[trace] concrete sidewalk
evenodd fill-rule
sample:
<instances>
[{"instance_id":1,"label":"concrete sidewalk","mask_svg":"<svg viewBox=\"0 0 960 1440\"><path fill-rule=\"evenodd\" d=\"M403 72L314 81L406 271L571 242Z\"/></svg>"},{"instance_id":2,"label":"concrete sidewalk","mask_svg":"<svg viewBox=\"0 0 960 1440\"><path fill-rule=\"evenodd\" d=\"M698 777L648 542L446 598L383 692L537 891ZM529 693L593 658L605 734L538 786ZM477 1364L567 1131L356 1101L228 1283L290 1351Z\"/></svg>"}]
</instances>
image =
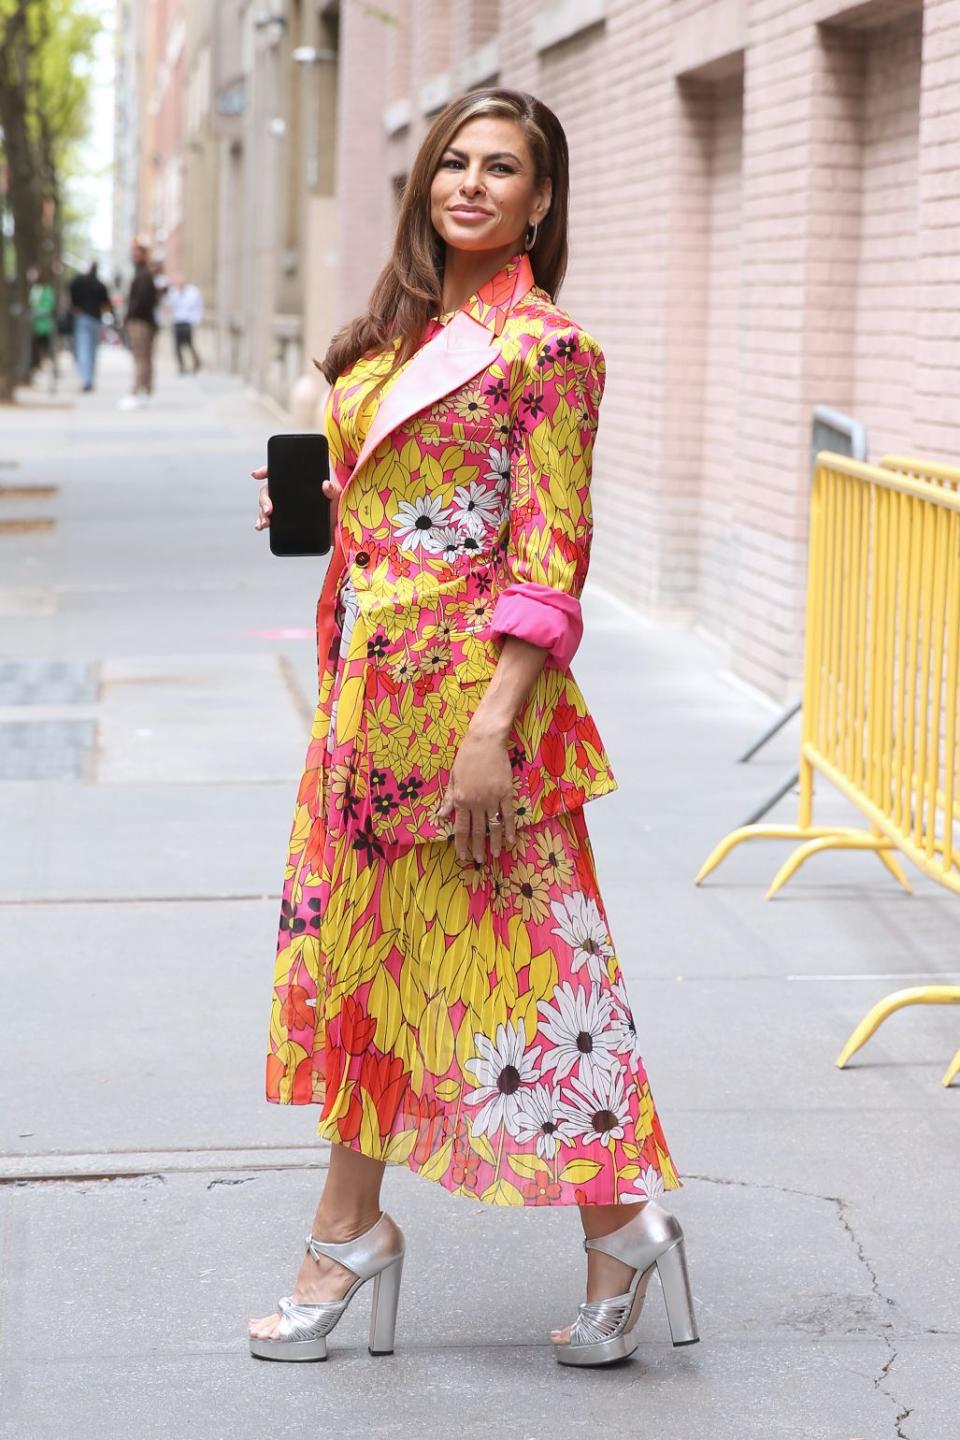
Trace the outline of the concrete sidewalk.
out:
<instances>
[{"instance_id":1,"label":"concrete sidewalk","mask_svg":"<svg viewBox=\"0 0 960 1440\"><path fill-rule=\"evenodd\" d=\"M654 1090L686 1188L670 1199L685 1226L704 1344L673 1351L657 1287L651 1287L636 1359L616 1372L575 1372L556 1367L545 1332L571 1316L582 1292L577 1217L571 1212L499 1211L450 1196L401 1169L388 1173L387 1204L407 1230L409 1251L396 1356L372 1361L364 1345L368 1302L362 1298L336 1331L326 1366L264 1365L248 1358L245 1322L290 1289L321 1181L315 1110L266 1106L263 1067L282 859L316 682L312 624L322 565L274 558L253 528L257 485L248 476L281 421L227 377L162 375L151 409L118 413L128 357L106 352L96 395L39 396L0 416L0 937L2 977L2 1440L262 1440L266 1435L590 1440L605 1433L670 1440L953 1440L960 1401L960 1265L956 1240L959 1093L938 1083L959 1039L954 1011L921 1009L894 1019L843 1074L831 1062L872 1001L898 986L960 973L957 900L919 879L909 898L868 854L815 858L774 903L762 895L784 849L745 846L699 891L691 879L712 843L768 793L796 756L795 730L743 768L733 758L768 721L772 709L726 674L717 651L694 633L651 625L604 599L593 575L577 672L613 758L621 790L587 809L615 943L630 986ZM824 790L819 813L844 814L844 805Z\"/></svg>"}]
</instances>

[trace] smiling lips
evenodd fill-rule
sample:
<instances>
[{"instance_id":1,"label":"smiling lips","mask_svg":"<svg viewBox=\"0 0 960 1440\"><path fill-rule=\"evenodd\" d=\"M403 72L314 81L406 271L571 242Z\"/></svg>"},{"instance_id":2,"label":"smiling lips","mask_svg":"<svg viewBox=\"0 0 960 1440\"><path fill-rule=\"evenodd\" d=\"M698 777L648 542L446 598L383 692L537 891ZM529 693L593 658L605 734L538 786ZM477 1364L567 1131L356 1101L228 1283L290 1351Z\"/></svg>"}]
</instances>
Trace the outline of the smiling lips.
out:
<instances>
[{"instance_id":1,"label":"smiling lips","mask_svg":"<svg viewBox=\"0 0 960 1440\"><path fill-rule=\"evenodd\" d=\"M479 207L471 206L459 206L455 207L451 207L451 213L466 218L477 218L489 216L491 212L488 212Z\"/></svg>"}]
</instances>

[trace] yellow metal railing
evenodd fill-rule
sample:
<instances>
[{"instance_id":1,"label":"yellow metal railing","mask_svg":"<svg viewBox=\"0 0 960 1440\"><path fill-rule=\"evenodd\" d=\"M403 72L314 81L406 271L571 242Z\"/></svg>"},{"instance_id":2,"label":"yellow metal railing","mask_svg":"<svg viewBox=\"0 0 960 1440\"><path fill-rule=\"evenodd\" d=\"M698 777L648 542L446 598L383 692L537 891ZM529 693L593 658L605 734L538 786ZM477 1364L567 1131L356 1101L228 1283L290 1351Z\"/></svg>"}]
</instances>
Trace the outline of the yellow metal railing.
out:
<instances>
[{"instance_id":1,"label":"yellow metal railing","mask_svg":"<svg viewBox=\"0 0 960 1440\"><path fill-rule=\"evenodd\" d=\"M776 874L767 894L771 898L810 856L829 849L870 849L907 890L911 888L895 852L900 852L931 878L960 894L960 556L960 470L906 457L888 456L879 467L823 451L818 457L812 487L798 823L794 825L759 824L736 828L717 845L697 875L698 884L743 840L784 837L801 842ZM864 815L866 827L813 825L814 772L818 771ZM872 1034L870 1014L844 1049L840 1064ZM937 1001L954 1000L953 987L935 987ZM916 992L901 992L907 998L894 1005L917 1003ZM958 1055L945 1082L960 1069Z\"/></svg>"}]
</instances>

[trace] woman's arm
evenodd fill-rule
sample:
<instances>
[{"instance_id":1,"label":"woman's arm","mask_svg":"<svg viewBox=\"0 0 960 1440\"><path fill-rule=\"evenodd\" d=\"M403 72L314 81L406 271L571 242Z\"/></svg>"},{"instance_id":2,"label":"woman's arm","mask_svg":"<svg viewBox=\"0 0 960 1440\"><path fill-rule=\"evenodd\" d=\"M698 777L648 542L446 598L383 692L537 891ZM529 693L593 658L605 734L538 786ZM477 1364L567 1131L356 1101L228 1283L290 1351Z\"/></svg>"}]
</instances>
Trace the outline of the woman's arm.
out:
<instances>
[{"instance_id":1,"label":"woman's arm","mask_svg":"<svg viewBox=\"0 0 960 1440\"><path fill-rule=\"evenodd\" d=\"M484 860L487 817L499 808L504 826L490 829L491 852L498 856L502 837L510 845L515 837L511 770L506 745L510 727L545 664L566 670L582 636L580 597L588 568L592 536L591 479L593 445L605 377L604 357L596 340L574 327L543 337L527 355L511 450L510 529L506 568L508 579L482 637L503 639L498 665L457 754L439 814L443 818L455 809L455 835L458 857L465 861L469 849L479 864Z\"/></svg>"},{"instance_id":2,"label":"woman's arm","mask_svg":"<svg viewBox=\"0 0 960 1440\"><path fill-rule=\"evenodd\" d=\"M486 859L487 817L499 809L503 824L490 829L490 846L493 857L499 856L502 842L511 845L515 838L511 766L507 746L511 726L548 658L548 649L512 636L506 636L495 671L475 711L456 756L449 783L438 813L441 818L455 810L454 835L458 857L465 862L470 852L479 864Z\"/></svg>"}]
</instances>

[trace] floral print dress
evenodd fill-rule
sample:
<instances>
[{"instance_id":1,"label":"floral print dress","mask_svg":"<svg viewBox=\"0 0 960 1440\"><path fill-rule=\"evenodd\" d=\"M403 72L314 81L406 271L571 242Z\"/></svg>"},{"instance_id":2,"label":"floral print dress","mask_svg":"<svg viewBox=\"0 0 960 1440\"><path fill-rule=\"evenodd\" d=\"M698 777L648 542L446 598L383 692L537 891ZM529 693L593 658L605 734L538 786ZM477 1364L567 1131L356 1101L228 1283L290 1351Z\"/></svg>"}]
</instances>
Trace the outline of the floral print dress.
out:
<instances>
[{"instance_id":1,"label":"floral print dress","mask_svg":"<svg viewBox=\"0 0 960 1440\"><path fill-rule=\"evenodd\" d=\"M589 462L602 383L600 348L531 283L518 298L525 259L518 257L467 304L486 324L499 305L504 313L499 357L483 375L409 415L358 468L365 432L398 376L369 397L386 364L363 360L332 387L326 426L332 454L351 482L341 498L340 526L350 556L329 592L331 621L320 647L320 701L295 809L282 901L265 1088L271 1103L320 1105L317 1135L386 1162L401 1163L452 1191L498 1205L605 1204L642 1200L679 1185L653 1101L598 882L582 804L616 786L596 728L568 668L589 544ZM517 840L483 864L457 860L450 823L435 815L469 719L510 632L548 646L547 663L510 735ZM565 476L574 473L581 493L550 526L554 560L534 537L544 503L529 495L531 454L553 461L546 483L560 497L559 431ZM565 379L541 365L538 395L527 384L545 348Z\"/></svg>"}]
</instances>

